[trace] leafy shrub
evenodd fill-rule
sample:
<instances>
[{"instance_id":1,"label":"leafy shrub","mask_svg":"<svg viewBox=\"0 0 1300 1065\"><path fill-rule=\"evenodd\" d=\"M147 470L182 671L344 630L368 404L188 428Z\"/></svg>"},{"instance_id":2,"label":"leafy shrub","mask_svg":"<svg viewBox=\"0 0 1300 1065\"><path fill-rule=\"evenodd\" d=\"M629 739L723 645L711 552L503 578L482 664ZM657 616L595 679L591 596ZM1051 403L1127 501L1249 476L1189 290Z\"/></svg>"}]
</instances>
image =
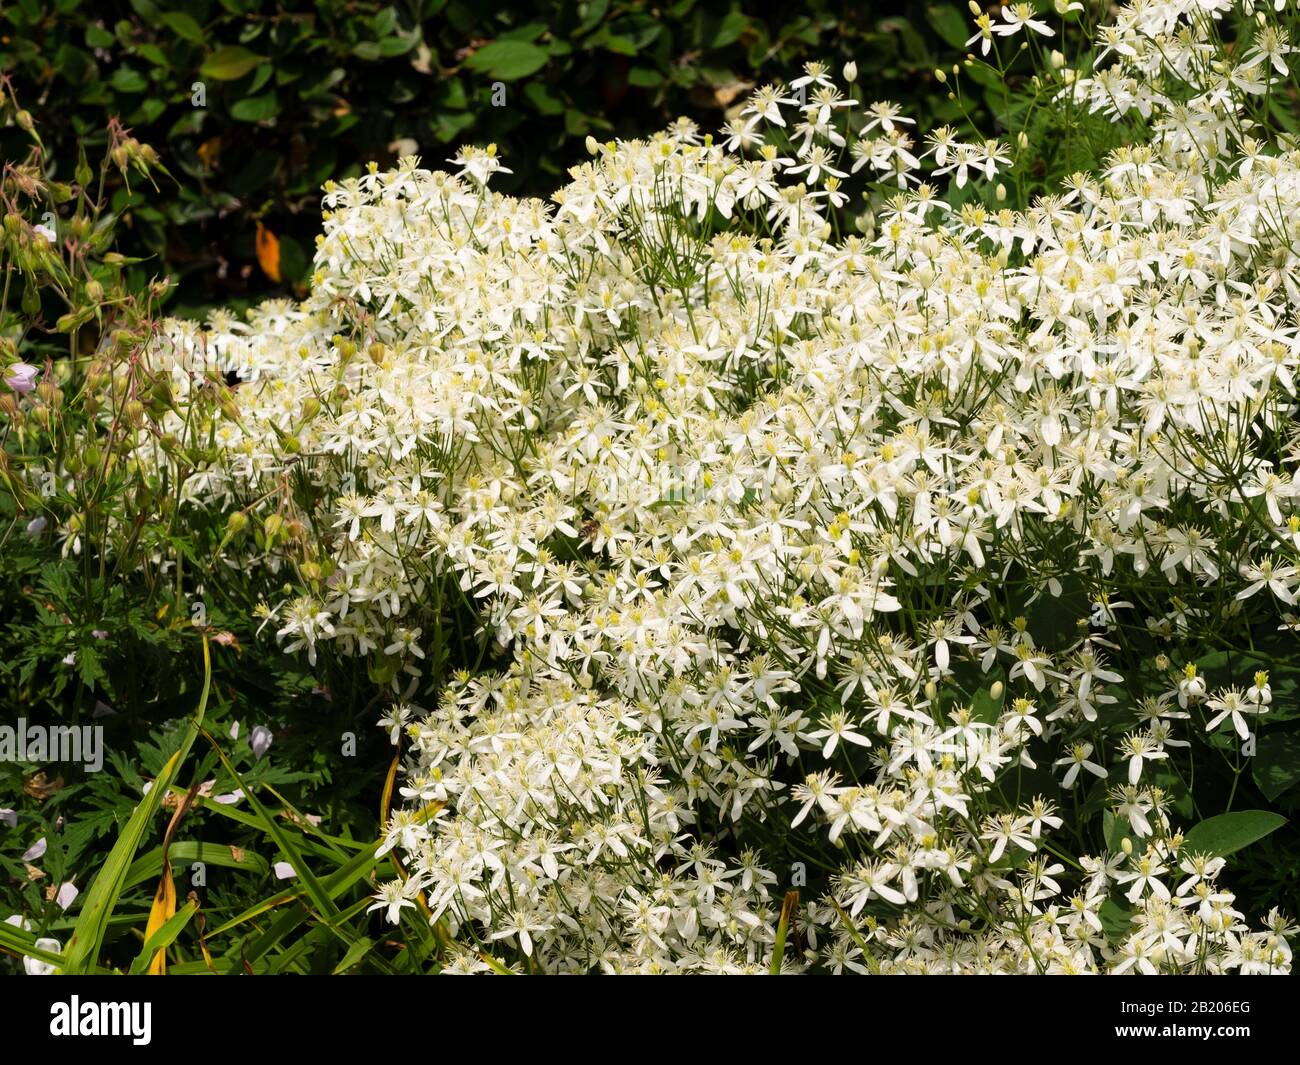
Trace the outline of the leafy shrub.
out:
<instances>
[{"instance_id":1,"label":"leafy shrub","mask_svg":"<svg viewBox=\"0 0 1300 1065\"><path fill-rule=\"evenodd\" d=\"M1047 100L1144 133L1048 197L999 209L1008 189L967 190L1014 172L1024 142L970 141L940 128L915 141L897 107L859 105L815 62L784 89L760 90L716 140L684 122L649 140L599 144L549 206L488 191L502 164L496 149L462 149L454 176L400 165L328 186L312 291L304 304L266 303L245 322L172 323L153 355L179 391L211 364L238 375L237 414L216 432L223 457L195 491L256 518L281 549L250 543L241 563L295 570L298 594L264 610L287 647L315 663L359 660L393 695L385 723L406 746L407 796L441 807L435 822L398 812L386 837L411 870L380 893L394 921L424 898L449 935L505 954L456 951L452 968L707 970L825 967L833 971L1287 971L1289 922L1275 911L1253 932L1220 878L1225 856L1282 826L1279 814L1234 808L1267 725L1294 718L1297 529L1295 204L1300 200L1300 153L1260 107L1289 54L1267 11L1232 26L1232 78L1191 61L1220 31L1210 17L1142 7L1123 12L1098 67L1047 64L1038 85ZM868 237L835 238L830 216L858 174L893 189ZM989 49L1053 33L1023 4L976 24ZM772 894L795 876L813 898L779 918ZM775 950L794 913L802 949ZM947 203L921 177L952 179Z\"/></svg>"},{"instance_id":2,"label":"leafy shrub","mask_svg":"<svg viewBox=\"0 0 1300 1065\"><path fill-rule=\"evenodd\" d=\"M0 910L15 917L0 927L0 944L36 973L51 964L25 948L58 951L78 929L80 961L71 953L60 962L72 971L106 964L129 969L143 945L104 923L109 880L91 874L117 861L123 907L148 910L164 864L161 849L108 851L151 783L159 783L180 739L199 735L189 718L203 691L201 721L222 739L185 766L194 776L195 794L155 793L187 828L168 853L213 867L201 877L207 912L234 919L247 907L245 893L275 879L266 817L236 810L243 789L284 789L331 826L327 836L299 815L279 851L295 847L349 869L338 892L363 890L374 863L348 866L378 832L374 779L389 757L359 726L345 689L334 698L285 656L257 654L250 608L265 592L214 559L238 527L226 514L187 506L181 489L215 460L210 433L227 388L215 371L189 389L180 421L162 424L175 403L167 375L151 369L145 356L166 282L138 281L115 244L119 221L104 191L112 179L140 183L161 169L152 150L112 123L100 165L76 158L67 182L52 180L42 134L5 77L0 79L0 117L27 140L28 151L6 163L0 181L3 216L0 277L0 724L9 734L0 738ZM236 919L228 956L224 937L199 969L274 971L303 964L302 955ZM15 743L17 732L78 729L75 761ZM165 474L139 459L153 447L170 457ZM218 677L206 675L207 637L217 657ZM276 759L260 758L274 738Z\"/></svg>"},{"instance_id":3,"label":"leafy shrub","mask_svg":"<svg viewBox=\"0 0 1300 1065\"><path fill-rule=\"evenodd\" d=\"M927 126L959 118L964 107L984 115L986 92L997 109L1010 104L1002 79L983 75L960 107L933 76L938 57L961 45L967 30L953 4L847 4L817 0L786 13L746 12L739 3L680 0L674 3L544 0L507 5L431 0L412 6L330 0L266 5L257 0L203 0L182 4L19 0L0 11L0 65L20 79L56 160L75 158L78 143L99 143L107 118L115 117L153 146L179 179L144 197L112 185L112 209L130 222L121 251L150 259L148 271L177 278L176 305L194 310L254 293L301 291L308 280L313 235L319 230L318 191L323 180L359 174L368 159L390 166L399 155L418 152L440 160L462 143L497 143L512 162L508 189L544 195L579 156L582 137L634 136L686 114L713 126L756 84L779 79L806 60L857 61L879 97L900 100Z\"/></svg>"},{"instance_id":4,"label":"leafy shrub","mask_svg":"<svg viewBox=\"0 0 1300 1065\"><path fill-rule=\"evenodd\" d=\"M1139 4L1059 59L1042 43L1088 19L1078 3L976 12L973 58L941 81L1016 80L1009 61L1027 55L1037 70L1006 103L1007 138L983 139L966 122L919 131L901 107L870 100L858 67L809 62L791 83L759 89L712 135L686 119L647 139L597 141L549 203L492 190L508 170L498 145L457 151L454 174L423 169L415 157L328 184L309 295L151 331L140 362L171 400L133 446L140 473L174 485L182 522L223 529L209 566L263 596L252 614L330 690L366 698L396 749L378 841L301 850L260 807L248 826L268 834L302 880L301 911L226 946L221 972L269 940L274 964L440 971L1289 972L1293 931L1268 861L1227 863L1237 852L1296 854L1295 830L1271 807L1300 781L1294 755L1300 532L1295 370L1300 366L1300 148L1273 106L1287 95L1294 13L1241 0L1233 8ZM92 968L103 924L88 904L68 948L29 961ZM140 803L106 867L122 871L153 810ZM398 926L409 951L379 951L363 910ZM196 409L205 439L201 465L175 453ZM191 909L149 932L134 965L157 964L157 937ZM356 897L380 857L397 874ZM322 925L291 946L286 939L310 912ZM235 914L224 935L285 898Z\"/></svg>"}]
</instances>

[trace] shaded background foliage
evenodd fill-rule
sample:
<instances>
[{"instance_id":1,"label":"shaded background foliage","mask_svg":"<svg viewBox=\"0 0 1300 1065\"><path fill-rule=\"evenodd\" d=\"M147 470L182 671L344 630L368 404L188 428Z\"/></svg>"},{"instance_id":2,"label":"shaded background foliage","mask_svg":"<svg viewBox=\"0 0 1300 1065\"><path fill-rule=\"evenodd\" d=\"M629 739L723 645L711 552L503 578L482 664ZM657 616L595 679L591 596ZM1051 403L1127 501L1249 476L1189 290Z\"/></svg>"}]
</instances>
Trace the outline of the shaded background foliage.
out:
<instances>
[{"instance_id":1,"label":"shaded background foliage","mask_svg":"<svg viewBox=\"0 0 1300 1065\"><path fill-rule=\"evenodd\" d=\"M513 173L494 183L501 190L546 196L563 181L565 168L584 158L584 137L641 136L685 114L714 131L754 84L789 79L806 60L856 61L874 96L903 103L922 129L958 117L958 106L933 76L934 66L960 54L969 20L955 3L849 3L818 0L791 6L718 0L535 0L498 6L466 0L415 0L390 4L366 0L116 0L13 0L0 10L0 67L12 74L46 139L55 167L71 169L80 144L102 143L106 120L116 114L138 139L153 146L177 180L114 191L113 207L124 217L119 245L124 253L152 257L138 270L177 278L169 311L194 314L211 305L301 292L309 274L322 181L358 173L373 159L382 167L412 151L436 168L463 143L497 143ZM14 151L13 128L0 131L0 151Z\"/></svg>"}]
</instances>

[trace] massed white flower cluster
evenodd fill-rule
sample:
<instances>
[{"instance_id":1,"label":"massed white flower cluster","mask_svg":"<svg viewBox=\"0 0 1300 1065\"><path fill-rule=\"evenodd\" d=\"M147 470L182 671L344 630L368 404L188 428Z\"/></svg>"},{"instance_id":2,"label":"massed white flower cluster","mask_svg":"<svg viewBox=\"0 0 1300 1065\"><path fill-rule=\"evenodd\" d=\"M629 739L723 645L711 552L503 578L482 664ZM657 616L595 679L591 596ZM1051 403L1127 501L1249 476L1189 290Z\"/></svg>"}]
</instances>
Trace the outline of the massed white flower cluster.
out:
<instances>
[{"instance_id":1,"label":"massed white flower cluster","mask_svg":"<svg viewBox=\"0 0 1300 1065\"><path fill-rule=\"evenodd\" d=\"M154 358L174 368L178 391L213 357L243 378L215 435L222 456L190 492L257 515L263 535L230 545L230 563L293 571L301 594L265 608L289 651L363 657L395 700L385 722L408 741L406 801L389 830L412 875L380 893L397 918L418 891L463 947L452 970L518 964L550 971L752 971L771 966L781 891L804 890L781 966L874 972L1288 971L1290 926L1279 914L1252 932L1213 859L1187 848L1166 775L1209 730L1248 737L1273 700L1266 673L1241 691L1162 656L1140 700L1116 663L1151 634L1177 649L1235 625L1293 626L1300 546L1295 418L1300 268L1300 150L1252 122L1252 102L1289 71L1291 47L1266 8L1250 48L1215 54L1217 21L1233 4L1143 1L1100 34L1106 66L1058 73L1062 100L1117 118L1139 113L1151 132L1021 211L942 198L923 173L996 179L1012 150L938 130L917 147L891 104L865 111L816 65L788 87L760 90L716 142L685 122L646 140L600 145L549 205L490 192L495 152L465 148L453 174L422 171L415 160L330 187L310 298L199 329L176 322ZM833 220L854 172L864 168L897 188L873 233L836 238ZM1051 32L1016 6L985 37ZM1076 609L1047 631L1030 620L1053 599ZM491 667L450 660L451 646L478 646Z\"/></svg>"}]
</instances>

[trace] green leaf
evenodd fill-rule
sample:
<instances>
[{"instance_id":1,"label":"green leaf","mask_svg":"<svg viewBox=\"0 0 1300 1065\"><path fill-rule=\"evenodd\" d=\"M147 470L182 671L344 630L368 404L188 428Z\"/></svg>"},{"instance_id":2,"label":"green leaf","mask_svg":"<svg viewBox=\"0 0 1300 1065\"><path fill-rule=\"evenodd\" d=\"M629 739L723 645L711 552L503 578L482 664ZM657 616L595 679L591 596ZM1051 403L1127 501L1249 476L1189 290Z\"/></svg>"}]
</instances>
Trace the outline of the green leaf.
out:
<instances>
[{"instance_id":1,"label":"green leaf","mask_svg":"<svg viewBox=\"0 0 1300 1065\"><path fill-rule=\"evenodd\" d=\"M636 66L630 69L628 75L628 81L630 85L641 88L656 88L663 83L663 75L652 68Z\"/></svg>"},{"instance_id":2,"label":"green leaf","mask_svg":"<svg viewBox=\"0 0 1300 1065\"><path fill-rule=\"evenodd\" d=\"M202 27L191 15L179 11L175 12L165 12L160 15L160 20L179 36L194 43L204 43L204 35Z\"/></svg>"},{"instance_id":3,"label":"green leaf","mask_svg":"<svg viewBox=\"0 0 1300 1065\"><path fill-rule=\"evenodd\" d=\"M772 976L780 974L789 929L792 917L797 910L799 901L799 891L791 891L786 893L778 921L769 972Z\"/></svg>"},{"instance_id":4,"label":"green leaf","mask_svg":"<svg viewBox=\"0 0 1300 1065\"><path fill-rule=\"evenodd\" d=\"M1002 681L1001 670L997 669L986 678L988 686L977 689L971 697L970 706L973 719L988 724L995 724L1001 715L1005 705L1006 697L1005 689L1000 698L994 699L992 693L992 687L993 683Z\"/></svg>"},{"instance_id":5,"label":"green leaf","mask_svg":"<svg viewBox=\"0 0 1300 1065\"><path fill-rule=\"evenodd\" d=\"M255 122L265 120L273 117L279 113L279 100L274 91L257 96L250 97L237 101L231 108L230 113L232 117L240 121Z\"/></svg>"},{"instance_id":6,"label":"green leaf","mask_svg":"<svg viewBox=\"0 0 1300 1065\"><path fill-rule=\"evenodd\" d=\"M301 852L290 835L273 815L268 812L257 797L255 788L246 783L213 738L205 733L220 761L244 793L254 814L281 850L315 906L320 917L328 924L333 924L339 916L339 911L332 898L304 860Z\"/></svg>"},{"instance_id":7,"label":"green leaf","mask_svg":"<svg viewBox=\"0 0 1300 1065\"><path fill-rule=\"evenodd\" d=\"M527 83L524 89L524 95L532 107L541 115L552 116L564 113L564 105L562 101L550 93L544 82L534 80Z\"/></svg>"},{"instance_id":8,"label":"green leaf","mask_svg":"<svg viewBox=\"0 0 1300 1065\"><path fill-rule=\"evenodd\" d=\"M534 73L545 65L548 59L548 52L543 48L527 42L515 40L498 40L478 50L466 59L464 64L468 69L484 72L495 78L503 80L514 80Z\"/></svg>"},{"instance_id":9,"label":"green leaf","mask_svg":"<svg viewBox=\"0 0 1300 1065\"><path fill-rule=\"evenodd\" d=\"M134 94L142 92L148 88L148 80L137 71L127 67L123 67L116 70L110 80L110 84L118 92L128 94Z\"/></svg>"},{"instance_id":10,"label":"green leaf","mask_svg":"<svg viewBox=\"0 0 1300 1065\"><path fill-rule=\"evenodd\" d=\"M1233 853L1268 835L1287 823L1287 819L1279 814L1262 810L1250 810L1222 814L1201 822L1188 831L1183 848L1188 851L1222 857Z\"/></svg>"},{"instance_id":11,"label":"green leaf","mask_svg":"<svg viewBox=\"0 0 1300 1065\"><path fill-rule=\"evenodd\" d=\"M350 969L364 958L375 946L375 941L367 937L363 937L353 942L343 958L333 970L333 975L340 975Z\"/></svg>"},{"instance_id":12,"label":"green leaf","mask_svg":"<svg viewBox=\"0 0 1300 1065\"><path fill-rule=\"evenodd\" d=\"M926 10L928 21L940 38L953 48L965 50L966 46L965 42L970 36L968 22L959 10L948 4L929 5Z\"/></svg>"},{"instance_id":13,"label":"green leaf","mask_svg":"<svg viewBox=\"0 0 1300 1065\"><path fill-rule=\"evenodd\" d=\"M68 974L81 974L90 970L98 955L111 916L120 896L134 856L181 764L188 754L206 713L211 683L210 653L206 639L203 643L204 659L204 681L198 705L180 747L168 761L148 792L136 807L90 887L80 916L64 953L63 971Z\"/></svg>"},{"instance_id":14,"label":"green leaf","mask_svg":"<svg viewBox=\"0 0 1300 1065\"><path fill-rule=\"evenodd\" d=\"M734 42L749 28L750 20L744 13L737 11L732 11L722 21L712 43L713 48L723 48Z\"/></svg>"},{"instance_id":15,"label":"green leaf","mask_svg":"<svg viewBox=\"0 0 1300 1065\"><path fill-rule=\"evenodd\" d=\"M4 922L0 922L0 947L17 954L28 956L47 963L62 966L63 958L59 954L49 952L34 946L35 938L30 932Z\"/></svg>"},{"instance_id":16,"label":"green leaf","mask_svg":"<svg viewBox=\"0 0 1300 1065\"><path fill-rule=\"evenodd\" d=\"M149 939L132 963L128 972L132 975L143 974L148 968L151 961L158 952L170 946L196 912L197 903L190 901L167 920Z\"/></svg>"},{"instance_id":17,"label":"green leaf","mask_svg":"<svg viewBox=\"0 0 1300 1065\"><path fill-rule=\"evenodd\" d=\"M265 58L239 46L227 46L217 50L204 62L200 69L202 75L219 80L234 80L246 74Z\"/></svg>"},{"instance_id":18,"label":"green leaf","mask_svg":"<svg viewBox=\"0 0 1300 1065\"><path fill-rule=\"evenodd\" d=\"M1132 916L1132 911L1111 899L1107 899L1099 909L1098 914L1105 934L1110 942L1119 942L1128 932L1131 924Z\"/></svg>"},{"instance_id":19,"label":"green leaf","mask_svg":"<svg viewBox=\"0 0 1300 1065\"><path fill-rule=\"evenodd\" d=\"M169 853L169 858L175 868L192 862L196 862L250 872L259 877L265 876L270 870L270 863L262 856L249 850L233 847L228 844L190 840L177 840L172 843ZM162 850L161 846L138 858L130 868L124 886L124 890L141 883L154 880L162 874Z\"/></svg>"},{"instance_id":20,"label":"green leaf","mask_svg":"<svg viewBox=\"0 0 1300 1065\"><path fill-rule=\"evenodd\" d=\"M1134 834L1128 818L1117 818L1109 809L1103 815L1103 834L1105 838L1107 850L1111 853L1119 853L1123 848L1123 842L1126 837L1131 839Z\"/></svg>"},{"instance_id":21,"label":"green leaf","mask_svg":"<svg viewBox=\"0 0 1300 1065\"><path fill-rule=\"evenodd\" d=\"M1274 801L1300 781L1300 733L1284 732L1280 733L1264 733L1259 736L1256 756L1253 761L1252 775L1262 794L1270 801Z\"/></svg>"}]
</instances>

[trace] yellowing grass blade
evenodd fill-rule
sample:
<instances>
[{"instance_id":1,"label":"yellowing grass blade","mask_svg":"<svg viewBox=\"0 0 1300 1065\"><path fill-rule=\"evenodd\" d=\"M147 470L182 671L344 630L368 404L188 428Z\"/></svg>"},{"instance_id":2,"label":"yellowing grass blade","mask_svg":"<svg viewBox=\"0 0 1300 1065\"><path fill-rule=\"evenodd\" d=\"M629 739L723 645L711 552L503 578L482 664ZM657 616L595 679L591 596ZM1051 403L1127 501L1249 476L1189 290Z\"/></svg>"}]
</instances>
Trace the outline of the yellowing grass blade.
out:
<instances>
[{"instance_id":1,"label":"yellowing grass blade","mask_svg":"<svg viewBox=\"0 0 1300 1065\"><path fill-rule=\"evenodd\" d=\"M176 891L170 862L164 859L162 876L155 894L146 927L145 942L149 942L154 936L176 912ZM152 975L166 975L166 949L157 952L149 964L148 973Z\"/></svg>"},{"instance_id":2,"label":"yellowing grass blade","mask_svg":"<svg viewBox=\"0 0 1300 1065\"><path fill-rule=\"evenodd\" d=\"M63 971L68 974L84 974L94 969L112 913L116 906L135 854L181 764L189 752L205 714L210 689L211 669L207 638L203 640L204 682L198 706L179 749L168 761L148 792L137 805L88 891L86 901L63 956Z\"/></svg>"}]
</instances>

